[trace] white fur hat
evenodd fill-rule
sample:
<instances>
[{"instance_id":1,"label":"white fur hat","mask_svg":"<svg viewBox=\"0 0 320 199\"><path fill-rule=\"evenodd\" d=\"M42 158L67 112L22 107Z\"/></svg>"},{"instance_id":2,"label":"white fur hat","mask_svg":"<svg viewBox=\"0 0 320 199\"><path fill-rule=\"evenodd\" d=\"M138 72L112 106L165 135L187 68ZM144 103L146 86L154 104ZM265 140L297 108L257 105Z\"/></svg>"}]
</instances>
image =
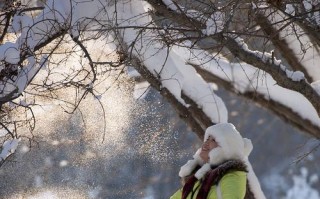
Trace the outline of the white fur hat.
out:
<instances>
[{"instance_id":1,"label":"white fur hat","mask_svg":"<svg viewBox=\"0 0 320 199\"><path fill-rule=\"evenodd\" d=\"M236 129L233 124L229 123L219 123L221 124L214 125L206 129L205 135L204 137L204 141L208 139L210 134L215 139L219 146L219 147L215 148L209 152L209 162L204 164L203 160L199 156L201 148L197 150L196 154L193 156L194 160L189 160L185 165L181 167L179 174L180 177L184 177L190 175L197 165L203 166L194 174L196 178L200 179L210 170L212 165L217 165L223 162L231 159L235 160L243 160L248 157L253 148L252 144L250 140L245 138L242 138L240 134Z\"/></svg>"},{"instance_id":2,"label":"white fur hat","mask_svg":"<svg viewBox=\"0 0 320 199\"><path fill-rule=\"evenodd\" d=\"M240 134L236 129L233 124L229 123L223 123L208 127L205 133L204 141L208 139L210 134L220 146L209 152L209 163L212 165L216 165L221 163L227 160L234 159L241 160L249 155L253 147L251 141L247 139L242 138Z\"/></svg>"},{"instance_id":3,"label":"white fur hat","mask_svg":"<svg viewBox=\"0 0 320 199\"><path fill-rule=\"evenodd\" d=\"M240 134L236 129L233 124L229 123L221 123L207 128L205 134L204 141L208 139L210 134L215 139L219 146L213 149L209 153L209 162L205 163L200 157L201 148L197 150L197 151L193 157L194 159L188 161L185 165L181 167L179 174L180 177L185 177L191 174L194 169L199 165L202 167L194 174L197 179L201 179L207 172L211 170L211 165L217 165L231 159L236 160L240 160L244 162L247 166L248 172L247 178L248 178L250 188L253 193L257 199L265 199L264 193L261 189L260 184L256 176L248 159L248 157L251 152L253 148L251 140L246 138L242 138Z\"/></svg>"}]
</instances>

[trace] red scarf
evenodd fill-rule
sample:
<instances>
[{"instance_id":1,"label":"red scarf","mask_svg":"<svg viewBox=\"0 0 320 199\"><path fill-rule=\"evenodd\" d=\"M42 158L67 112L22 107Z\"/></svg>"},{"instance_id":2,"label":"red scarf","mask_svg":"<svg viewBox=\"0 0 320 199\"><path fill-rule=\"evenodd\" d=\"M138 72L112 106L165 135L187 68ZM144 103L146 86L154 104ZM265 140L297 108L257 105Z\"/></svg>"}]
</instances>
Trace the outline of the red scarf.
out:
<instances>
[{"instance_id":1,"label":"red scarf","mask_svg":"<svg viewBox=\"0 0 320 199\"><path fill-rule=\"evenodd\" d=\"M196 199L206 199L211 187L218 177L219 171L218 169L213 169L207 174L206 175L204 179L201 183L201 185L198 193ZM182 199L186 199L190 192L193 195L197 188L194 191L193 188L198 179L193 174L187 181L183 188L182 193ZM193 198L192 196L191 198Z\"/></svg>"},{"instance_id":2,"label":"red scarf","mask_svg":"<svg viewBox=\"0 0 320 199\"><path fill-rule=\"evenodd\" d=\"M207 199L208 194L210 190L211 186L216 185L225 174L232 170L244 171L247 172L246 165L240 161L234 160L230 160L226 162L225 162L214 168L206 174L204 178L200 183L200 189L199 187L194 188L195 183L199 180L194 176L194 173L201 167L197 167L192 174L187 180L183 188L182 193L182 199L186 199L191 192L192 197L190 198L193 199L194 197L195 191L199 188L198 195L197 193L196 199ZM250 190L249 186L247 186L246 197L244 198L255 198Z\"/></svg>"}]
</instances>

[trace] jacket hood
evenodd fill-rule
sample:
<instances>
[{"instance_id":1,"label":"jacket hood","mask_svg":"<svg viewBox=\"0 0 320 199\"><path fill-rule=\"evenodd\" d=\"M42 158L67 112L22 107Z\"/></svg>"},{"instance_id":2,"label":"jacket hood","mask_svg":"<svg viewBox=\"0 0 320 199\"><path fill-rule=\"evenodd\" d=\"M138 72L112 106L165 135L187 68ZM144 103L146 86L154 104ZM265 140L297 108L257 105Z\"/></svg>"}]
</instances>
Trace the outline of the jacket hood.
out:
<instances>
[{"instance_id":1,"label":"jacket hood","mask_svg":"<svg viewBox=\"0 0 320 199\"><path fill-rule=\"evenodd\" d=\"M181 167L179 174L180 177L185 177L191 174L193 170L194 170L196 166L200 165L201 167L195 174L195 178L201 179L211 168L211 166L215 166L228 160L242 160L248 157L253 147L250 139L242 138L240 134L236 129L233 124L229 123L219 123L221 124L214 125L206 129L204 138L204 142L210 136L214 137L219 146L213 149L209 153L209 163L204 163L200 156L201 148L197 150L197 151L193 157L193 160L189 160L185 165Z\"/></svg>"},{"instance_id":2,"label":"jacket hood","mask_svg":"<svg viewBox=\"0 0 320 199\"><path fill-rule=\"evenodd\" d=\"M207 172L211 170L211 166L217 166L222 163L228 160L238 160L243 161L247 165L248 173L247 177L249 186L251 189L256 199L265 199L265 197L257 177L254 172L252 167L248 159L248 157L252 150L253 146L250 139L245 138L244 139L236 129L233 124L229 123L221 123L207 128L204 137L204 141L208 139L209 135L215 138L216 142L218 143L218 147L212 149L209 153L209 162L205 163L200 157L201 148L194 154L193 159L188 161L185 165L181 167L179 174L180 177L185 177L191 174L198 165L202 167L193 175L198 179L203 178Z\"/></svg>"},{"instance_id":3,"label":"jacket hood","mask_svg":"<svg viewBox=\"0 0 320 199\"><path fill-rule=\"evenodd\" d=\"M214 137L217 143L218 143L218 147L213 149L209 153L209 161L210 165L217 165L228 160L241 160L249 155L253 147L250 139L242 138L240 134L232 124L228 123L223 124L218 124L210 127L206 130L205 134L204 141L210 136Z\"/></svg>"}]
</instances>

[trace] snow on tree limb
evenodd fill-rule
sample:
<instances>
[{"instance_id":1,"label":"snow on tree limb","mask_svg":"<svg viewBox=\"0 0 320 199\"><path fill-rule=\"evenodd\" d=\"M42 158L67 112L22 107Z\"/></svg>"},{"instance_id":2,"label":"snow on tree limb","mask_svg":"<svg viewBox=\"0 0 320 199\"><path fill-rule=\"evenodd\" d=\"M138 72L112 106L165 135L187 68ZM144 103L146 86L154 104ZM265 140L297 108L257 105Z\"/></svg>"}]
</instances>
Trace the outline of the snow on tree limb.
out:
<instances>
[{"instance_id":1,"label":"snow on tree limb","mask_svg":"<svg viewBox=\"0 0 320 199\"><path fill-rule=\"evenodd\" d=\"M260 24L260 25L264 32L268 35L270 35L270 39L272 42L280 52L283 57L284 57L292 68L294 70L298 70L303 72L306 78L309 82L312 82L312 79L307 71L304 67L300 62L300 60L296 57L295 52L291 49L290 49L288 45L289 45L285 38L280 38L279 31L274 28L273 28L271 23L270 22L263 14L259 13L257 13L256 18L257 23Z\"/></svg>"},{"instance_id":2,"label":"snow on tree limb","mask_svg":"<svg viewBox=\"0 0 320 199\"><path fill-rule=\"evenodd\" d=\"M195 70L191 67L185 64L184 60L180 60L174 51L167 48L156 41L151 40L157 36L153 31L149 31L147 30L143 32L139 30L137 31L130 29L124 31L124 42L128 43L128 46L134 44L132 52L135 55L139 56L142 61L147 68L154 76L158 77L161 82L162 87L166 87L181 103L185 103L181 97L181 92L185 93L197 103L211 119L215 123L227 121L226 109L220 98L214 94L207 84L200 78L196 76ZM146 11L139 9L143 6L149 6L146 4L141 6L139 2L135 2L137 5L135 9L131 9L132 13L130 18L140 15ZM150 27L151 22L147 16L133 22L138 26L142 26L146 24ZM122 12L117 11L119 18ZM126 21L123 22L119 21L122 25L125 25ZM127 9L121 8L118 10L125 10ZM143 34L137 37L132 35L138 35ZM128 12L122 14L128 15ZM148 10L148 7L144 8Z\"/></svg>"},{"instance_id":3,"label":"snow on tree limb","mask_svg":"<svg viewBox=\"0 0 320 199\"><path fill-rule=\"evenodd\" d=\"M316 64L320 62L319 46L320 42L320 37L317 33L316 26L311 29L310 24L307 20L300 17L294 17L285 15L280 11L270 9L268 10L260 11L256 11L257 22L270 38L270 39L276 47L276 48L282 52L281 55L286 59L293 70L299 70L303 72L307 78L308 82L312 82L318 80L320 77L319 72L320 74L319 66L318 68Z\"/></svg>"},{"instance_id":4,"label":"snow on tree limb","mask_svg":"<svg viewBox=\"0 0 320 199\"><path fill-rule=\"evenodd\" d=\"M76 3L72 1L56 0L48 0L45 5L42 12L34 17L29 16L24 14L23 11L28 11L31 9L25 9L19 12L16 11L12 23L12 30L15 34L20 35L17 39L15 43L7 42L0 46L0 59L4 64L1 65L1 69L6 70L15 68L14 71L19 80L19 82L12 81L5 78L0 79L2 88L1 102L5 102L14 99L11 97L16 97L25 89L15 89L16 84L20 88L26 88L26 87L30 81L25 81L21 81L21 76L26 76L28 80L32 80L34 71L23 65L23 62L28 59L35 59L35 52L50 44L54 40L64 35L68 32L74 36L77 37L81 28L85 28L89 22L91 18L97 17L97 12L93 12L89 14L86 14L82 11L88 8L93 7L97 9L102 6L99 2L89 2L85 1ZM6 64L6 68L2 66ZM26 83L22 86L22 82ZM44 63L40 63L42 66Z\"/></svg>"},{"instance_id":5,"label":"snow on tree limb","mask_svg":"<svg viewBox=\"0 0 320 199\"><path fill-rule=\"evenodd\" d=\"M234 37L228 34L218 33L211 35L205 36L195 31L188 33L194 35L191 37L185 34L185 39L191 39L195 40L200 48L205 49L214 49L218 42L223 46L227 48L234 56L238 58L242 61L247 63L269 73L277 82L279 85L289 89L297 91L303 95L311 102L318 114L314 117L319 119L320 109L319 96L311 86L304 80L300 78L298 72L292 72L284 66L276 63L275 58L267 53L260 53L252 51L247 48L245 43L240 43L236 36ZM183 27L187 20L183 22L175 20L178 16L174 17L172 10L165 9L162 4L156 4L156 3L152 1L147 1L152 4L154 9L158 10L160 5L161 9L161 15L167 16L167 18L171 20L175 23L179 24L180 27ZM211 42L213 46L211 47L209 45L201 47L201 40L204 39L208 42L208 36L209 36L217 42Z\"/></svg>"},{"instance_id":6,"label":"snow on tree limb","mask_svg":"<svg viewBox=\"0 0 320 199\"><path fill-rule=\"evenodd\" d=\"M240 60L252 65L260 69L269 73L277 82L277 84L286 88L294 90L302 94L312 103L319 115L320 115L320 97L314 90L305 80L297 81L292 80L290 76L288 77L287 69L283 66L274 63L274 59L270 56L268 57L266 53L260 53L257 51L254 52L248 49L245 43L241 40L237 39L238 38L231 35L221 33L217 33L213 35L212 34L212 38L218 42L219 42L229 50L234 56L239 58ZM170 19L174 20L174 18L171 11L170 15ZM169 11L164 12L162 8L162 14L165 14ZM180 23L181 27L185 23ZM199 35L199 40L201 37ZM154 8L157 9L157 7Z\"/></svg>"},{"instance_id":7,"label":"snow on tree limb","mask_svg":"<svg viewBox=\"0 0 320 199\"><path fill-rule=\"evenodd\" d=\"M194 64L190 63L205 80L209 82L213 82L221 86L225 89L231 92L248 99L264 107L268 110L270 110L276 114L284 120L296 127L316 138L320 138L320 126L315 124L308 119L301 115L296 112L295 107L288 108L287 104L283 104L277 100L273 99L271 95L266 96L258 91L258 89L252 91L248 90L245 91L237 89L233 82L227 79L223 78L224 76L220 77L219 75L213 73L213 71L209 71L204 67ZM282 93L283 97L286 95Z\"/></svg>"},{"instance_id":8,"label":"snow on tree limb","mask_svg":"<svg viewBox=\"0 0 320 199\"><path fill-rule=\"evenodd\" d=\"M216 123L224 121L227 121L227 114L224 105L219 97L215 95L206 83L198 77L195 77L195 70L191 67L185 64L185 62L180 60L173 50L163 49L160 44L153 42L152 45L142 46L136 45L141 43L144 44L150 42L147 38L154 38L153 33L148 31L144 32L142 37L137 37L140 39L137 43L137 38L131 36L138 34L129 30L124 30L124 42L128 43L128 46L132 46L130 44L135 44L132 54L128 55L129 57L138 56L141 60L141 64L135 64L140 67L136 69L148 80L151 76L154 81L158 81L158 90L167 89L176 99L182 105L188 108L189 113L185 116L190 117L191 114L195 120L198 116L204 118L209 117L211 121L203 123L203 121L199 120L202 127L202 131L200 135L202 135L205 129L208 127L209 123ZM139 26L150 23L145 19L141 18L140 24L135 24ZM135 9L132 14L132 16L138 15L143 10ZM187 99L195 105L191 106L181 98ZM150 72L141 71L141 65L142 65ZM156 85L150 80L149 80L150 85ZM202 111L196 110L199 106ZM121 15L120 10L116 14ZM135 23L140 23L136 19ZM198 114L194 115L195 110ZM138 8L142 6L133 6ZM119 9L123 11L127 9ZM145 52L142 54L139 52Z\"/></svg>"},{"instance_id":9,"label":"snow on tree limb","mask_svg":"<svg viewBox=\"0 0 320 199\"><path fill-rule=\"evenodd\" d=\"M172 105L182 120L184 120L198 136L201 140L203 138L204 134L204 132L207 127L202 127L194 117L190 117L191 114L189 108L187 107L182 103L178 100L176 98L167 88L163 88L159 79L150 72L137 56L131 54L126 56L130 56L130 65L134 67L142 76L142 77L150 83L152 87L159 91L162 96ZM127 45L124 43L120 43L120 44L124 51L123 53L126 53L128 49Z\"/></svg>"},{"instance_id":10,"label":"snow on tree limb","mask_svg":"<svg viewBox=\"0 0 320 199\"><path fill-rule=\"evenodd\" d=\"M225 40L224 44L233 54L241 60L266 72L271 75L278 85L288 89L296 91L300 93L306 97L314 107L319 116L320 114L320 96L311 86L311 85L304 80L299 81L295 81L288 77L286 71L287 69L283 68L279 65L273 63L272 57L268 57L264 58L263 54L256 51L255 52L248 49L244 43L240 41L240 42L229 36L225 37L220 37Z\"/></svg>"}]
</instances>

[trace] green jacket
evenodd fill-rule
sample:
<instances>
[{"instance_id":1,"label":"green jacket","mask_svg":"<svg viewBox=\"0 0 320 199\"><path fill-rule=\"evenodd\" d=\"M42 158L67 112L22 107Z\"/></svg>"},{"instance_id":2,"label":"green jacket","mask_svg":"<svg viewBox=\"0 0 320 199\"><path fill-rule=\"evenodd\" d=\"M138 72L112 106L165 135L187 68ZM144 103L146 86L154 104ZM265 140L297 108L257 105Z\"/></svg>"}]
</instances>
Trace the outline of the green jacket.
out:
<instances>
[{"instance_id":1,"label":"green jacket","mask_svg":"<svg viewBox=\"0 0 320 199\"><path fill-rule=\"evenodd\" d=\"M246 192L247 173L243 171L231 171L224 175L219 182L218 185L213 185L209 191L207 199L244 199ZM191 192L188 196L187 199L196 199L197 194L199 189L196 189L201 182L197 181L192 189L196 191L193 198L191 198ZM182 195L182 188L175 193L175 194L170 197L170 199L181 199ZM219 198L217 194L218 189L219 190L220 190L222 198Z\"/></svg>"}]
</instances>

